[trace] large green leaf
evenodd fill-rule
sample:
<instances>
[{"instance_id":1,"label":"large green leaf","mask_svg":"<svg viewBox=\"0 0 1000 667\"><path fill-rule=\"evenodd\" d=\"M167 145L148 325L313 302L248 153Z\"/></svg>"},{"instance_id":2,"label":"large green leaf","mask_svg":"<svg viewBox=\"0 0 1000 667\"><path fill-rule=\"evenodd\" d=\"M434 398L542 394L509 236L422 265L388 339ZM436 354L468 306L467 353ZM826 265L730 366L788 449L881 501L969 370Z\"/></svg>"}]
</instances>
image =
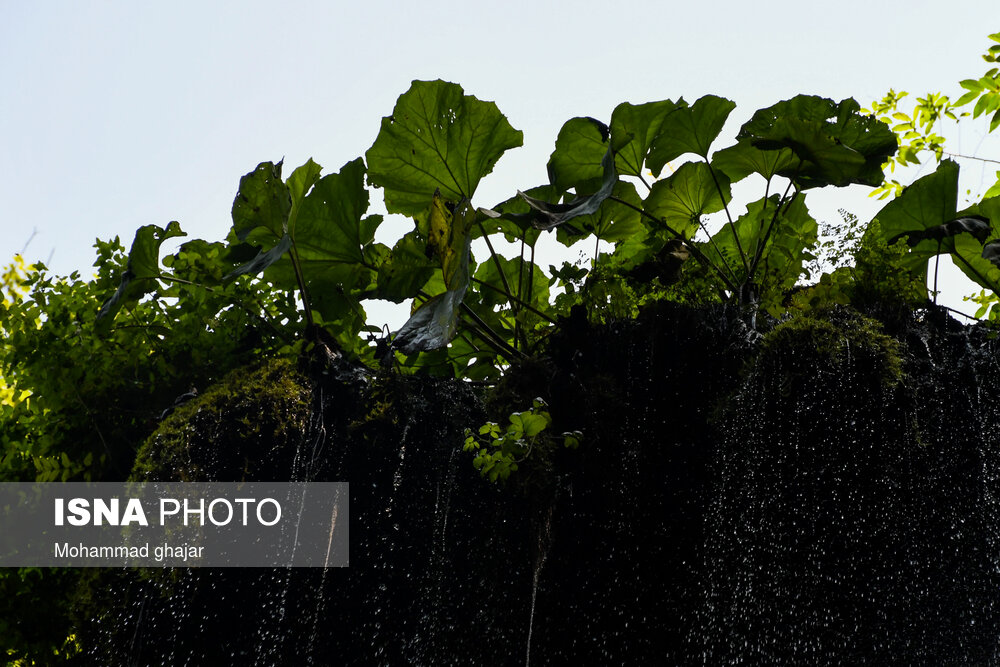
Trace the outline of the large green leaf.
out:
<instances>
[{"instance_id":1,"label":"large green leaf","mask_svg":"<svg viewBox=\"0 0 1000 667\"><path fill-rule=\"evenodd\" d=\"M981 286L1000 295L1000 269L995 262L991 261L987 249L990 244L984 244L970 234L961 234L954 237L949 245L954 264L972 280Z\"/></svg>"},{"instance_id":2,"label":"large green leaf","mask_svg":"<svg viewBox=\"0 0 1000 667\"><path fill-rule=\"evenodd\" d=\"M792 170L799 164L799 160L789 147L776 150L763 150L755 146L748 140L744 139L729 147L716 152L713 156L711 162L714 168L725 173L734 184L753 173L758 173L769 181L774 175Z\"/></svg>"},{"instance_id":3,"label":"large green leaf","mask_svg":"<svg viewBox=\"0 0 1000 667\"><path fill-rule=\"evenodd\" d=\"M365 168L362 159L358 158L342 166L341 171L321 177L299 204L297 217L288 223L288 232L309 294L310 304L328 322L355 311L353 302L372 295L376 290L378 269L389 254L389 249L374 242L375 231L383 219L377 215L366 215L369 202L368 192L364 185ZM296 285L291 256L287 255L268 269L267 277L277 285L292 288Z\"/></svg>"},{"instance_id":4,"label":"large green leaf","mask_svg":"<svg viewBox=\"0 0 1000 667\"><path fill-rule=\"evenodd\" d=\"M929 230L956 218L959 166L953 160L943 160L934 173L918 179L898 197L891 201L875 215L879 222L878 228L885 242L890 243L907 234L924 234ZM943 239L940 245L937 240L926 239L912 247L906 257L904 265L919 275L925 275L927 260L942 251L950 251L952 247L948 239Z\"/></svg>"},{"instance_id":5,"label":"large green leaf","mask_svg":"<svg viewBox=\"0 0 1000 667\"><path fill-rule=\"evenodd\" d=\"M816 96L801 95L757 112L740 130L737 140L747 140L760 149L769 150L790 149L801 161L801 165L785 166L777 173L794 179L800 189L827 185L844 186L854 183L876 186L883 181L882 163L899 148L896 136L885 123L873 117L860 114L858 102L849 98L838 103Z\"/></svg>"},{"instance_id":6,"label":"large green leaf","mask_svg":"<svg viewBox=\"0 0 1000 667\"><path fill-rule=\"evenodd\" d=\"M951 251L954 263L970 278L985 288L1000 295L1000 252L1000 241L996 240L1000 237L1000 197L985 198L975 205L958 213L961 219L973 218L981 221L985 220L988 227L985 235L961 234L954 237L954 246ZM987 238L994 239L983 242Z\"/></svg>"},{"instance_id":7,"label":"large green leaf","mask_svg":"<svg viewBox=\"0 0 1000 667\"><path fill-rule=\"evenodd\" d=\"M703 162L690 162L682 165L674 174L653 184L652 190L645 200L644 211L661 219L669 226L685 238L691 238L698 229L700 217L705 214L721 211L731 196L729 181L723 173L714 174L708 164Z\"/></svg>"},{"instance_id":8,"label":"large green leaf","mask_svg":"<svg viewBox=\"0 0 1000 667\"><path fill-rule=\"evenodd\" d=\"M491 171L506 149L522 146L523 134L512 127L493 102L481 101L464 93L460 85L439 81L414 81L410 89L399 97L391 116L383 118L378 136L366 154L370 184L384 188L386 209L391 213L417 214L428 207L436 190L446 199L455 202L472 197L481 179Z\"/></svg>"},{"instance_id":9,"label":"large green leaf","mask_svg":"<svg viewBox=\"0 0 1000 667\"><path fill-rule=\"evenodd\" d=\"M716 139L730 113L735 107L735 103L727 99L712 95L707 95L697 100L691 107L681 108L665 117L660 130L649 149L648 166L657 177L665 164L687 153L693 153L707 160L712 142Z\"/></svg>"},{"instance_id":10,"label":"large green leaf","mask_svg":"<svg viewBox=\"0 0 1000 667\"><path fill-rule=\"evenodd\" d=\"M516 295L520 293L520 301L544 312L549 309L549 277L536 265L519 257L509 259L498 255L495 261L485 261L475 271L475 278L490 287L478 286L480 306L492 311L510 308L505 286L507 284ZM502 279L500 275L501 269L504 274Z\"/></svg>"},{"instance_id":11,"label":"large green leaf","mask_svg":"<svg viewBox=\"0 0 1000 667\"><path fill-rule=\"evenodd\" d=\"M261 163L251 172L241 178L238 192L235 198L232 209L233 228L240 242L246 240L249 234L259 227L266 228L275 239L281 238L287 230L286 225L292 206L292 202L287 185L281 180L282 162L277 163L265 162Z\"/></svg>"},{"instance_id":12,"label":"large green leaf","mask_svg":"<svg viewBox=\"0 0 1000 667\"><path fill-rule=\"evenodd\" d=\"M146 225L137 229L130 251L126 270L116 291L102 306L96 318L99 328L104 331L108 330L116 314L124 305L137 302L142 296L155 290L157 286L157 279L161 274L159 256L161 244L167 239L186 235L181 229L178 222L172 220L165 229L155 225Z\"/></svg>"},{"instance_id":13,"label":"large green leaf","mask_svg":"<svg viewBox=\"0 0 1000 667\"><path fill-rule=\"evenodd\" d=\"M298 256L304 262L341 263L364 266L366 262L365 248L373 243L375 231L383 219L379 215L366 216L369 204L369 196L364 184L365 166L360 157L342 166L339 173L330 174L318 180L300 205L297 219L289 223L289 233L295 245Z\"/></svg>"},{"instance_id":14,"label":"large green leaf","mask_svg":"<svg viewBox=\"0 0 1000 667\"><path fill-rule=\"evenodd\" d=\"M682 99L677 102L665 100L638 105L623 103L617 106L612 115L610 129L612 146L617 151L616 162L619 173L632 176L641 176L651 146L659 134L665 119L687 105Z\"/></svg>"},{"instance_id":15,"label":"large green leaf","mask_svg":"<svg viewBox=\"0 0 1000 667\"><path fill-rule=\"evenodd\" d=\"M309 158L307 162L296 169L287 180L287 186L291 202L291 206L288 216L288 227L294 227L301 206L306 196L319 179L322 167Z\"/></svg>"},{"instance_id":16,"label":"large green leaf","mask_svg":"<svg viewBox=\"0 0 1000 667\"><path fill-rule=\"evenodd\" d=\"M321 167L311 159L293 172L286 183L280 182L280 165L265 163L243 178L234 206L234 230L243 243L234 250L249 246L257 247L257 254L229 274L228 278L266 271L267 280L279 288L292 290L301 287L293 264L298 263L311 308L324 321L352 331L363 324L363 312L358 301L377 292L377 270L389 254L389 249L374 242L374 234L382 219L379 215L365 216L370 199L364 184L365 166L359 157L344 165L340 172L320 178Z\"/></svg>"},{"instance_id":17,"label":"large green leaf","mask_svg":"<svg viewBox=\"0 0 1000 667\"><path fill-rule=\"evenodd\" d=\"M279 260L291 245L292 240L288 233L289 215L301 200L305 183L314 167L317 174L320 168L311 160L295 171L290 181L294 179L298 196L294 202L288 186L281 178L282 163L262 162L252 171L242 177L232 208L233 231L240 244L233 244L231 253L234 257L241 256L256 249L256 254L252 254L239 266L224 277L227 281L241 275L256 275Z\"/></svg>"},{"instance_id":18,"label":"large green leaf","mask_svg":"<svg viewBox=\"0 0 1000 667\"><path fill-rule=\"evenodd\" d=\"M803 273L804 263L813 257L808 251L818 238L818 223L811 217L805 204L805 195L800 193L794 196L791 201L786 203L777 219L765 246L760 263L754 279L763 291L762 297L767 300L768 295L772 296L771 303L780 302L786 291L792 288ZM770 205L759 214L768 225L773 215L773 209ZM748 247L748 252L752 254L759 251L759 241Z\"/></svg>"},{"instance_id":19,"label":"large green leaf","mask_svg":"<svg viewBox=\"0 0 1000 667\"><path fill-rule=\"evenodd\" d=\"M606 171L603 157L608 153L610 130L604 123L589 117L577 117L566 122L560 130L555 143L555 148L548 161L548 173L550 181L560 195L570 189L575 189L578 195L586 194L596 189L593 184L600 182Z\"/></svg>"}]
</instances>

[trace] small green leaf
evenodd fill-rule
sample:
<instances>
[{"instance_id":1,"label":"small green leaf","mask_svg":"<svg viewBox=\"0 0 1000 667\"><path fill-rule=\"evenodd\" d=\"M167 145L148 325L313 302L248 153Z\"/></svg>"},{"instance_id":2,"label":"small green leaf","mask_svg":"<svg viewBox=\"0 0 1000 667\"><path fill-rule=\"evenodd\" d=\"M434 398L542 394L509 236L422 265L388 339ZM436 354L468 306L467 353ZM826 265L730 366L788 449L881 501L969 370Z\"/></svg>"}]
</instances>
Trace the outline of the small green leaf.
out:
<instances>
[{"instance_id":1,"label":"small green leaf","mask_svg":"<svg viewBox=\"0 0 1000 667\"><path fill-rule=\"evenodd\" d=\"M549 426L549 420L544 416L540 414L534 414L530 413L520 413L523 432L525 437L535 437Z\"/></svg>"},{"instance_id":2,"label":"small green leaf","mask_svg":"<svg viewBox=\"0 0 1000 667\"><path fill-rule=\"evenodd\" d=\"M99 330L106 332L119 309L127 304L136 302L146 294L155 290L157 283L156 279L160 276L159 257L160 247L165 240L173 237L186 236L177 221L171 221L165 229L155 225L145 225L137 230L129 254L127 266L117 290L102 306L96 318Z\"/></svg>"}]
</instances>

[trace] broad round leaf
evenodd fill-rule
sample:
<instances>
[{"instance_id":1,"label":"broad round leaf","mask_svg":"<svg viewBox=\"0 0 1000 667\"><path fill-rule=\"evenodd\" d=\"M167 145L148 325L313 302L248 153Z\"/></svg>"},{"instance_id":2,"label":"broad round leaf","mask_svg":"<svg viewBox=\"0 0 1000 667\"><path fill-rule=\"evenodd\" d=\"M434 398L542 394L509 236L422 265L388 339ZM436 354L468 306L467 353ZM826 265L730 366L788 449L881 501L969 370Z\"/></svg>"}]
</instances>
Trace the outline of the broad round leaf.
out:
<instances>
[{"instance_id":1,"label":"broad round leaf","mask_svg":"<svg viewBox=\"0 0 1000 667\"><path fill-rule=\"evenodd\" d=\"M464 199L471 199L481 179L491 171L506 149L522 146L523 134L512 127L496 105L464 94L460 85L438 81L414 81L410 89L399 98L391 116L383 118L378 138L366 154L371 184L385 189L385 202L388 212L415 215L428 207L437 189L446 200L456 203Z\"/></svg>"}]
</instances>

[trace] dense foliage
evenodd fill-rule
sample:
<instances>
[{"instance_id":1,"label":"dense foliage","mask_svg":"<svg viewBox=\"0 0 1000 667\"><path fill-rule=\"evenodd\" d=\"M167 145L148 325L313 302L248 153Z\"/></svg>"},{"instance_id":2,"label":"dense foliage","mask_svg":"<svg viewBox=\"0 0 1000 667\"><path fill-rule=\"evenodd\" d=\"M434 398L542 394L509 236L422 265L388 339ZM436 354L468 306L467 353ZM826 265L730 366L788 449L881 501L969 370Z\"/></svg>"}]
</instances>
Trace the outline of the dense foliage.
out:
<instances>
[{"instance_id":1,"label":"dense foliage","mask_svg":"<svg viewBox=\"0 0 1000 667\"><path fill-rule=\"evenodd\" d=\"M643 305L666 299L696 305L727 302L743 307L748 327L758 327L758 317L781 318L791 310L867 300L926 300L929 262L946 253L980 289L983 316L1000 296L1000 180L973 206L958 206L958 163L947 157L935 124L974 103L973 117L991 114L990 131L1000 126L1000 80L995 66L980 78L960 83L967 92L954 103L941 94L920 98L912 113L902 111L903 93L892 92L866 114L857 102L801 95L749 114L730 146L715 147L736 105L719 96L618 105L606 120L578 117L564 123L548 163L549 180L498 203L476 201L477 187L506 152L523 140L493 102L483 101L444 81L416 81L399 99L368 152L326 175L313 159L284 176L283 163L263 162L240 179L228 237L221 241L194 239L161 260L162 242L185 234L178 222L139 228L128 251L116 240L97 243L96 277L55 277L18 259L3 277L0 358L0 481L126 478L138 447L177 399L258 358L322 352L377 372L423 373L493 383L513 363L540 352L553 331L585 318L595 323L634 316ZM469 442L478 467L493 478L506 477L549 425L537 405L512 418L508 428L490 424ZM26 573L0 572L0 634L18 657L53 647L52 628L7 622L52 599L43 584L25 586ZM811 189L867 185L883 196L895 195L868 225L849 218L823 236L806 203ZM411 318L391 336L370 325L363 307L370 299L412 304ZM545 230L566 246L596 248L589 259L554 267L536 255L536 244ZM374 240L384 217L369 213L371 187L382 190L387 213L409 218L409 230L390 245ZM885 180L883 167L913 164L922 150L936 154L938 169L907 187ZM747 179L759 185L759 198L736 202L732 186ZM510 256L496 250L499 237L520 250ZM984 58L996 63L1000 45L993 45ZM41 578L51 584L65 572Z\"/></svg>"}]
</instances>

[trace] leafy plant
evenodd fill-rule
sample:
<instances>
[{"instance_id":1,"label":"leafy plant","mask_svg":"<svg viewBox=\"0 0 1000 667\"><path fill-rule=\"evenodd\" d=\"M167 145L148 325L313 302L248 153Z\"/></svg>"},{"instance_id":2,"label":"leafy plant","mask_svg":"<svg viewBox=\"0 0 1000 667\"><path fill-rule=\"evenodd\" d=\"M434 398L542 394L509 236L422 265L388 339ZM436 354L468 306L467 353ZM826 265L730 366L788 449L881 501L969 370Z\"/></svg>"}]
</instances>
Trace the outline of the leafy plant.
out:
<instances>
[{"instance_id":1,"label":"leafy plant","mask_svg":"<svg viewBox=\"0 0 1000 667\"><path fill-rule=\"evenodd\" d=\"M566 432L556 437L546 432L553 422L544 399L534 398L532 407L525 411L512 413L505 429L495 422L487 422L480 427L477 435L467 428L464 451L474 454L473 465L483 477L492 482L506 482L512 473L518 471L520 465L532 458L546 460L559 444L570 449L577 449L582 438L582 433L578 431Z\"/></svg>"}]
</instances>

